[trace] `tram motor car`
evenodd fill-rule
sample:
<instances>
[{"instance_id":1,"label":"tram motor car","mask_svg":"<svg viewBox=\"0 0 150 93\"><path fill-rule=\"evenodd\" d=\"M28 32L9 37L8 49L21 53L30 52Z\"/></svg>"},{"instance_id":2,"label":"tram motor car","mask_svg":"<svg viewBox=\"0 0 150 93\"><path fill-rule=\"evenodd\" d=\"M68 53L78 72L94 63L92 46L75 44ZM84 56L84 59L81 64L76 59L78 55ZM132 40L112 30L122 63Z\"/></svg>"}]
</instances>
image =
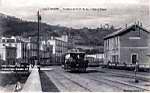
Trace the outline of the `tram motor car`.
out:
<instances>
[{"instance_id":1,"label":"tram motor car","mask_svg":"<svg viewBox=\"0 0 150 93\"><path fill-rule=\"evenodd\" d=\"M76 51L72 51L65 54L65 60L62 64L62 68L66 71L75 71L82 72L86 72L86 70L88 66L88 62L89 61L85 60L85 53L83 52Z\"/></svg>"}]
</instances>

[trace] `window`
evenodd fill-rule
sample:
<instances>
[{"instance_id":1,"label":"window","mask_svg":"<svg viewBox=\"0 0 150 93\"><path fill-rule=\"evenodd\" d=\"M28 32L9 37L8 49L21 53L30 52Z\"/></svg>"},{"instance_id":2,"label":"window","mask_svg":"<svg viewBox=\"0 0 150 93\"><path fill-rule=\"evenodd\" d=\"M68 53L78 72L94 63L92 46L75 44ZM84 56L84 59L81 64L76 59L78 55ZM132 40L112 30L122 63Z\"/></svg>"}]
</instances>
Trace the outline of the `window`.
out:
<instances>
[{"instance_id":1,"label":"window","mask_svg":"<svg viewBox=\"0 0 150 93\"><path fill-rule=\"evenodd\" d=\"M9 43L9 46L11 46L11 43Z\"/></svg>"},{"instance_id":2,"label":"window","mask_svg":"<svg viewBox=\"0 0 150 93\"><path fill-rule=\"evenodd\" d=\"M113 38L113 48L111 49L115 49L116 47L116 38L117 37Z\"/></svg>"},{"instance_id":3,"label":"window","mask_svg":"<svg viewBox=\"0 0 150 93\"><path fill-rule=\"evenodd\" d=\"M2 39L3 44L5 41L5 39Z\"/></svg>"},{"instance_id":4,"label":"window","mask_svg":"<svg viewBox=\"0 0 150 93\"><path fill-rule=\"evenodd\" d=\"M9 43L12 43L16 41L13 39L7 39L8 44Z\"/></svg>"},{"instance_id":5,"label":"window","mask_svg":"<svg viewBox=\"0 0 150 93\"><path fill-rule=\"evenodd\" d=\"M104 48L106 51L106 40L104 43Z\"/></svg>"},{"instance_id":6,"label":"window","mask_svg":"<svg viewBox=\"0 0 150 93\"><path fill-rule=\"evenodd\" d=\"M117 36L116 40L116 44L118 48L118 44L119 40Z\"/></svg>"},{"instance_id":7,"label":"window","mask_svg":"<svg viewBox=\"0 0 150 93\"><path fill-rule=\"evenodd\" d=\"M7 53L7 57L9 57L10 56L8 51Z\"/></svg>"},{"instance_id":8,"label":"window","mask_svg":"<svg viewBox=\"0 0 150 93\"><path fill-rule=\"evenodd\" d=\"M118 38L116 36L115 42L116 40L116 44L115 48L119 47L118 46Z\"/></svg>"},{"instance_id":9,"label":"window","mask_svg":"<svg viewBox=\"0 0 150 93\"><path fill-rule=\"evenodd\" d=\"M113 55L112 58L112 62L118 62L119 61L118 57L119 59L118 55Z\"/></svg>"},{"instance_id":10,"label":"window","mask_svg":"<svg viewBox=\"0 0 150 93\"><path fill-rule=\"evenodd\" d=\"M109 38L107 44L108 42L108 51L109 49Z\"/></svg>"},{"instance_id":11,"label":"window","mask_svg":"<svg viewBox=\"0 0 150 93\"><path fill-rule=\"evenodd\" d=\"M129 37L130 40L137 40L141 39L141 37Z\"/></svg>"}]
</instances>

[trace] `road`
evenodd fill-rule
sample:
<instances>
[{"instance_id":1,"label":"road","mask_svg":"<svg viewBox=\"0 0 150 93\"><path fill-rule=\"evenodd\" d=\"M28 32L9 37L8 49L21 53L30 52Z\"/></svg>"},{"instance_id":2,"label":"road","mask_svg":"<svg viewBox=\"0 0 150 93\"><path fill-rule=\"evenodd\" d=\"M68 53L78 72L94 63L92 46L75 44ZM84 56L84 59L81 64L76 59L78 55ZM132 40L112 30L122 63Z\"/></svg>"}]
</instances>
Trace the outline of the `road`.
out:
<instances>
[{"instance_id":1,"label":"road","mask_svg":"<svg viewBox=\"0 0 150 93\"><path fill-rule=\"evenodd\" d=\"M61 67L57 66L53 66L52 65L51 70L43 70L42 73L43 73L48 77L44 80L46 81L50 81L52 83L51 87L52 88L47 91L45 90L47 92L53 91L70 92L116 92L125 91L129 92L150 91L150 77L149 73L138 73L137 78L138 76L139 82L140 83L135 83L134 80L134 73L130 71L121 71L109 69L105 69L98 67L99 68L92 67L94 68L88 68L87 72L85 73L71 73L63 71ZM52 86L53 84L53 88ZM53 89L54 88L56 89Z\"/></svg>"}]
</instances>

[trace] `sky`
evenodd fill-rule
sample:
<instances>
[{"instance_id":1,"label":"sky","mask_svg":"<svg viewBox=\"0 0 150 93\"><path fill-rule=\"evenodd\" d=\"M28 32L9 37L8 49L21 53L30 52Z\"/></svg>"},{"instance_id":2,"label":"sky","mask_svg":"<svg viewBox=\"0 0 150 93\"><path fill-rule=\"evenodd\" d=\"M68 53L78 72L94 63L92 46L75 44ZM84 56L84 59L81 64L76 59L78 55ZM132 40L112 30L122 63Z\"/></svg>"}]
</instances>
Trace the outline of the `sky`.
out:
<instances>
[{"instance_id":1,"label":"sky","mask_svg":"<svg viewBox=\"0 0 150 93\"><path fill-rule=\"evenodd\" d=\"M36 13L38 9L47 8L47 7L52 8L80 8L89 8L87 9L96 8L103 8L107 10L105 11L76 11L58 11L54 10L44 11L44 10L40 12L42 17L42 22L45 22L49 24L66 26L76 28L88 27L93 28L99 27L102 24L111 24L117 26L115 27L121 26L125 26L123 25L128 24L135 23L135 21L141 21L145 27L149 25L150 25L150 18L149 14L150 0L1 0L0 5L0 12L5 13L5 14L15 16L21 18L25 20L31 20L35 21L37 17L36 18Z\"/></svg>"}]
</instances>

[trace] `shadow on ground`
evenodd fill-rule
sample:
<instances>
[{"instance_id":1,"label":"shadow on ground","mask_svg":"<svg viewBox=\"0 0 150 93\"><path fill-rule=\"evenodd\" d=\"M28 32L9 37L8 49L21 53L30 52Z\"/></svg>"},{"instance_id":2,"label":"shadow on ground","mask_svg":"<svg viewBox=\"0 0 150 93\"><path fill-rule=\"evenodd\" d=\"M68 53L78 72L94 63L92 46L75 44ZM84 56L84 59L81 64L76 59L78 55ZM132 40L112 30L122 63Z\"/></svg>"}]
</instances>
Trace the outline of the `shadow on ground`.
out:
<instances>
[{"instance_id":1,"label":"shadow on ground","mask_svg":"<svg viewBox=\"0 0 150 93\"><path fill-rule=\"evenodd\" d=\"M106 72L95 70L87 70L86 72L74 71L69 71L67 72L73 73L77 73L78 75L78 73L82 74L93 73L104 73Z\"/></svg>"},{"instance_id":2,"label":"shadow on ground","mask_svg":"<svg viewBox=\"0 0 150 93\"><path fill-rule=\"evenodd\" d=\"M44 92L59 92L58 88L56 87L46 74L42 71L40 73L41 85L43 93Z\"/></svg>"},{"instance_id":3,"label":"shadow on ground","mask_svg":"<svg viewBox=\"0 0 150 93\"><path fill-rule=\"evenodd\" d=\"M11 85L15 84L19 81L21 83L25 83L29 75L30 74L23 74L9 73L1 73L0 76L0 86L5 87L7 85Z\"/></svg>"}]
</instances>

